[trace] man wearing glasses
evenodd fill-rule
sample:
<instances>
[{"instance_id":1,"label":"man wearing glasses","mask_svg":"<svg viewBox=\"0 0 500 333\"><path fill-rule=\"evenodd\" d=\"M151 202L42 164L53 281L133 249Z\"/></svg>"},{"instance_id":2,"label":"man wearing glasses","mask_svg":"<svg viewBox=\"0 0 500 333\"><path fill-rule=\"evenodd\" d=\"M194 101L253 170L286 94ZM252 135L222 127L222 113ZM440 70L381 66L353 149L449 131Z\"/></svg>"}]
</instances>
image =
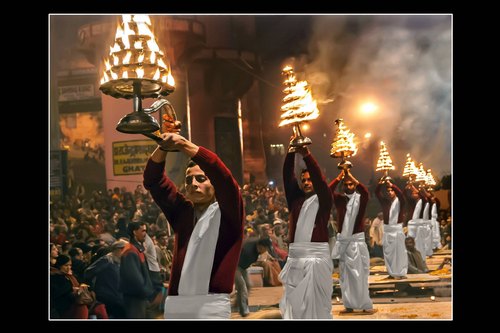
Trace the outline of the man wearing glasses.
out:
<instances>
[{"instance_id":1,"label":"man wearing glasses","mask_svg":"<svg viewBox=\"0 0 500 333\"><path fill-rule=\"evenodd\" d=\"M234 278L242 244L244 220L244 211L242 197L237 183L230 171L216 154L203 147L198 146L176 133L162 133L163 140L148 161L144 173L144 185L151 193L154 200L166 216L174 231L175 237L172 268L164 315L165 319L229 319L231 314L230 300L229 295L233 288ZM175 185L166 175L164 171L167 152L176 149L192 158L186 169L185 185L186 195L181 194Z\"/></svg>"},{"instance_id":2,"label":"man wearing glasses","mask_svg":"<svg viewBox=\"0 0 500 333\"><path fill-rule=\"evenodd\" d=\"M332 259L339 259L340 279L340 284L342 295L342 299L345 309L339 313L351 313L356 309L360 309L366 314L374 313L373 304L370 298L369 293L368 279L369 273L369 252L365 241L364 226L364 216L369 197L369 193L366 187L353 177L349 169L341 171L339 175L329 185L337 212L338 228L339 233L337 241L332 251ZM343 180L343 189L342 193L336 192L335 189L341 180Z\"/></svg>"}]
</instances>

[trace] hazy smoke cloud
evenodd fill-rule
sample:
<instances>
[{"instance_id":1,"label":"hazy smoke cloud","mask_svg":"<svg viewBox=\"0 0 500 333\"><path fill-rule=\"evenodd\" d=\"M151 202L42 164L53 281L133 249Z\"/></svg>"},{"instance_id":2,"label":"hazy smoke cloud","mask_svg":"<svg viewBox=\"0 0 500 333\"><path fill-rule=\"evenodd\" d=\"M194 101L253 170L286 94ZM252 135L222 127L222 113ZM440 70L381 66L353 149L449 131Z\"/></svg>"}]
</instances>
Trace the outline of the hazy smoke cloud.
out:
<instances>
[{"instance_id":1,"label":"hazy smoke cloud","mask_svg":"<svg viewBox=\"0 0 500 333\"><path fill-rule=\"evenodd\" d=\"M424 168L432 168L434 175L438 177L451 172L451 15L401 15L357 16L317 16L315 20L308 58L304 70L313 90L313 95L320 103L320 121L328 123L333 137L334 120L339 117L343 118L350 129L362 140L366 132L372 132L372 140L385 141L397 169L393 175L399 175L403 169L406 153L410 152L415 161L424 163ZM379 110L370 115L361 115L360 105L369 100L379 106ZM369 146L365 141L360 146L365 148ZM362 159L363 149L358 152Z\"/></svg>"}]
</instances>

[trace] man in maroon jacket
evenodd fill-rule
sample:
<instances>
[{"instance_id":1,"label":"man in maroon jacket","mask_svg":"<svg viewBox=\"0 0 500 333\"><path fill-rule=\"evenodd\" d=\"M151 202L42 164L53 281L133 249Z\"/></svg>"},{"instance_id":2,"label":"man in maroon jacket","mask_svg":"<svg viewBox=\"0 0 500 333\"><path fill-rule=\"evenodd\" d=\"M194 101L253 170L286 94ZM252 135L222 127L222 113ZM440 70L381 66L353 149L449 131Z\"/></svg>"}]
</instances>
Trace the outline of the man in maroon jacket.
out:
<instances>
[{"instance_id":1,"label":"man in maroon jacket","mask_svg":"<svg viewBox=\"0 0 500 333\"><path fill-rule=\"evenodd\" d=\"M148 161L144 173L144 185L163 212L174 230L175 240L171 277L165 307L164 318L169 319L229 319L231 312L229 295L233 288L234 278L242 244L244 220L244 211L242 197L237 183L228 169L216 154L203 147L198 146L176 133L164 133L160 145L153 153ZM175 185L164 173L167 150L177 149L192 158L187 168L185 181L186 195L181 194Z\"/></svg>"},{"instance_id":2,"label":"man in maroon jacket","mask_svg":"<svg viewBox=\"0 0 500 333\"><path fill-rule=\"evenodd\" d=\"M349 168L347 171L342 170L340 174L330 183L330 189L333 194L334 201L337 211L338 226L339 230L337 241L332 251L332 259L339 259L340 277L340 283L342 295L342 299L345 309L341 313L353 312L354 309L362 309L364 313L371 313L375 312L369 293L368 279L369 273L369 252L365 241L364 228L364 216L369 197L368 189L350 174ZM336 187L343 178L343 193L335 192Z\"/></svg>"},{"instance_id":3,"label":"man in maroon jacket","mask_svg":"<svg viewBox=\"0 0 500 333\"><path fill-rule=\"evenodd\" d=\"M289 228L289 250L288 259L280 275L284 288L284 293L280 303L280 311L284 319L331 319L332 272L333 268L328 242L328 222L332 205L332 200L326 180L313 156L306 147L299 147L294 151L301 155L308 169L302 171L299 185L294 173L295 154L289 150L284 163L283 174L285 193L290 213Z\"/></svg>"},{"instance_id":4,"label":"man in maroon jacket","mask_svg":"<svg viewBox=\"0 0 500 333\"><path fill-rule=\"evenodd\" d=\"M391 278L400 279L406 277L408 265L408 259L406 254L405 237L403 230L404 212L405 200L402 191L394 184L388 180L386 181L380 180L375 190L375 193L382 207L384 219L383 248L385 263L388 273ZM382 193L382 187L385 187L387 195L385 197Z\"/></svg>"}]
</instances>

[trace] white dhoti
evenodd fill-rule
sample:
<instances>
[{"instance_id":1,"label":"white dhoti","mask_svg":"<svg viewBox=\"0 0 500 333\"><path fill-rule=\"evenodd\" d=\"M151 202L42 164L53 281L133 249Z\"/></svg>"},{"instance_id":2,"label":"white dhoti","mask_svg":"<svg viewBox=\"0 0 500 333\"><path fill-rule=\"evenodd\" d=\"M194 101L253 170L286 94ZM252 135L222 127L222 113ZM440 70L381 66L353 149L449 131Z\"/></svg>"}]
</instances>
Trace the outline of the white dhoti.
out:
<instances>
[{"instance_id":1,"label":"white dhoti","mask_svg":"<svg viewBox=\"0 0 500 333\"><path fill-rule=\"evenodd\" d=\"M348 237L339 235L331 258L339 258L340 278L340 284L342 296L342 300L345 308L369 310L373 308L373 304L370 298L368 281L370 261L368 249L365 240L364 232L360 232Z\"/></svg>"},{"instance_id":2,"label":"white dhoti","mask_svg":"<svg viewBox=\"0 0 500 333\"><path fill-rule=\"evenodd\" d=\"M389 275L396 277L401 277L406 276L408 267L408 260L405 243L405 237L403 231L402 224L388 225L384 224L383 245L383 249L385 264Z\"/></svg>"},{"instance_id":3,"label":"white dhoti","mask_svg":"<svg viewBox=\"0 0 500 333\"><path fill-rule=\"evenodd\" d=\"M423 220L423 225L421 230L420 231L424 244L424 252L420 252L425 255L428 256L432 256L433 254L433 224L431 220ZM417 229L417 233L418 235L418 231Z\"/></svg>"},{"instance_id":4,"label":"white dhoti","mask_svg":"<svg viewBox=\"0 0 500 333\"><path fill-rule=\"evenodd\" d=\"M280 278L283 282L284 292L279 305L283 319L332 319L331 311L332 307L331 302L331 296L333 288L331 274L332 276L333 265L330 256L329 246L327 242L305 242L295 243L290 243L288 258L284 267L280 274Z\"/></svg>"},{"instance_id":5,"label":"white dhoti","mask_svg":"<svg viewBox=\"0 0 500 333\"><path fill-rule=\"evenodd\" d=\"M440 228L439 223L435 220L431 220L432 224L432 229L433 249L441 249L442 247L441 241Z\"/></svg>"},{"instance_id":6,"label":"white dhoti","mask_svg":"<svg viewBox=\"0 0 500 333\"><path fill-rule=\"evenodd\" d=\"M165 303L164 319L230 319L231 315L231 311L230 298L229 294L209 294L205 295L197 295L175 296L167 296Z\"/></svg>"},{"instance_id":7,"label":"white dhoti","mask_svg":"<svg viewBox=\"0 0 500 333\"><path fill-rule=\"evenodd\" d=\"M432 255L432 229L429 222L419 219L413 220L413 219L408 222L408 236L415 238L415 248L420 252L423 257L426 256Z\"/></svg>"}]
</instances>

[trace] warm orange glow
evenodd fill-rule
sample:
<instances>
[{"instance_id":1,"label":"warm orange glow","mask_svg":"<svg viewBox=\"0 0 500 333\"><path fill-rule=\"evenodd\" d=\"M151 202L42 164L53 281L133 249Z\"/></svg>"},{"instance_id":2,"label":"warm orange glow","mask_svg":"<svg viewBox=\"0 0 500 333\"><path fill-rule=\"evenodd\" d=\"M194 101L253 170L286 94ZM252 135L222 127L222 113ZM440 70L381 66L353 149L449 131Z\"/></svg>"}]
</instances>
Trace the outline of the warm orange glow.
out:
<instances>
[{"instance_id":1,"label":"warm orange glow","mask_svg":"<svg viewBox=\"0 0 500 333\"><path fill-rule=\"evenodd\" d=\"M348 157L355 156L357 152L357 146L354 140L354 133L350 132L350 131L344 123L342 119L337 119L335 122L338 127L333 141L331 145L331 151L330 155L333 157Z\"/></svg>"},{"instance_id":2,"label":"warm orange glow","mask_svg":"<svg viewBox=\"0 0 500 333\"><path fill-rule=\"evenodd\" d=\"M361 112L366 115L374 113L378 108L379 107L375 104L371 102L366 102L361 105Z\"/></svg>"},{"instance_id":3,"label":"warm orange glow","mask_svg":"<svg viewBox=\"0 0 500 333\"><path fill-rule=\"evenodd\" d=\"M291 66L285 66L282 71L282 75L287 76L283 83L286 87L283 91L286 95L283 99L283 105L281 108L282 113L281 116L281 121L279 127L286 125L299 123L315 119L319 116L319 112L316 101L313 99L310 88L307 81L297 81L296 77Z\"/></svg>"},{"instance_id":4,"label":"warm orange glow","mask_svg":"<svg viewBox=\"0 0 500 333\"><path fill-rule=\"evenodd\" d=\"M382 140L379 145L381 145L379 158L377 162L376 171L383 171L394 170L395 168L392 162L392 160L385 144Z\"/></svg>"},{"instance_id":5,"label":"warm orange glow","mask_svg":"<svg viewBox=\"0 0 500 333\"><path fill-rule=\"evenodd\" d=\"M364 137L366 139L367 139L371 138L372 134L369 132L365 134Z\"/></svg>"},{"instance_id":6,"label":"warm orange glow","mask_svg":"<svg viewBox=\"0 0 500 333\"><path fill-rule=\"evenodd\" d=\"M112 90L113 84L131 84L132 81L126 82L116 82L115 80L140 78L155 81L162 86L158 90L158 94L165 95L173 91L174 87L174 83L168 58L164 54L159 48L151 27L151 21L148 15L135 15L127 14L122 16L122 20L116 29L115 38L110 47L109 56L104 60L103 73L101 80L101 90L105 93Z\"/></svg>"},{"instance_id":7,"label":"warm orange glow","mask_svg":"<svg viewBox=\"0 0 500 333\"><path fill-rule=\"evenodd\" d=\"M405 177L410 177L408 178L415 177L418 173L418 168L416 167L414 162L410 156L409 152L407 155L407 159L403 172L402 176Z\"/></svg>"}]
</instances>

